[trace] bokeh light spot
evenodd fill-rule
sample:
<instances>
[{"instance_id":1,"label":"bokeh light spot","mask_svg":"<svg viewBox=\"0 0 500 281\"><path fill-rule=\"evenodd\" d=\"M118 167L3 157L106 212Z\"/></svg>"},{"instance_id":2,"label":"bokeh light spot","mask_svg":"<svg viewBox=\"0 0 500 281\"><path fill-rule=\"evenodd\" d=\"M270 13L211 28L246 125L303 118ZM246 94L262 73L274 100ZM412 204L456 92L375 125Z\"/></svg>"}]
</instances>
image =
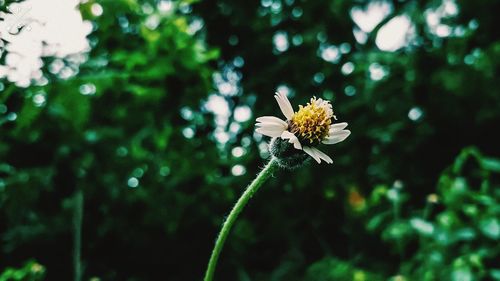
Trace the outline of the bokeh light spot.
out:
<instances>
[{"instance_id":1,"label":"bokeh light spot","mask_svg":"<svg viewBox=\"0 0 500 281\"><path fill-rule=\"evenodd\" d=\"M135 188L139 185L139 181L136 177L132 177L128 179L127 184L130 188Z\"/></svg>"}]
</instances>

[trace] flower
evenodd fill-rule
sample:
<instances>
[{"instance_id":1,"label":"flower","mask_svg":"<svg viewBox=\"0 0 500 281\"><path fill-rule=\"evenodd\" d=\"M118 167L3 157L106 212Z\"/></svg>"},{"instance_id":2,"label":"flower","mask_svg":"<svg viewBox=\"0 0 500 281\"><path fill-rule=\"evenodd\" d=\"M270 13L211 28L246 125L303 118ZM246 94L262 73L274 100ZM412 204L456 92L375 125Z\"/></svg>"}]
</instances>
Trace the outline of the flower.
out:
<instances>
[{"instance_id":1,"label":"flower","mask_svg":"<svg viewBox=\"0 0 500 281\"><path fill-rule=\"evenodd\" d=\"M288 141L296 150L301 150L310 156L319 163L323 160L329 164L333 163L332 159L320 150L315 147L321 143L326 144L336 144L346 139L352 133L348 130L344 130L349 125L345 122L332 124L332 118L336 120L332 107L329 101L314 97L310 101L306 106L300 105L298 111L295 113L292 106L285 94L277 92L275 98L283 114L286 117L286 121L273 116L264 116L256 119L256 132L271 137Z\"/></svg>"}]
</instances>

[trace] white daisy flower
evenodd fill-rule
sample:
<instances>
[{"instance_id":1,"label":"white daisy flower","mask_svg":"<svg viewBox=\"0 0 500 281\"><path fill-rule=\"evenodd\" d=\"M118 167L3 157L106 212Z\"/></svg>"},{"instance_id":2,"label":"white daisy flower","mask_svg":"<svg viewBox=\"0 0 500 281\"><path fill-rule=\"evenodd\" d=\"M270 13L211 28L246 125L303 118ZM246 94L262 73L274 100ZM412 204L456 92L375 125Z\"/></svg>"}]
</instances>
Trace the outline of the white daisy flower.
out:
<instances>
[{"instance_id":1,"label":"white daisy flower","mask_svg":"<svg viewBox=\"0 0 500 281\"><path fill-rule=\"evenodd\" d=\"M332 118L336 120L331 103L320 98L313 97L306 106L299 105L299 110L295 113L290 102L285 94L277 92L275 98L286 120L281 119L273 116L264 116L256 119L257 132L264 135L275 138L280 138L287 141L292 144L295 149L304 151L306 153L319 163L323 160L329 164L333 163L332 159L320 150L315 147L321 143L326 144L336 144L346 139L352 133L348 130L344 130L349 125L345 122L332 124Z\"/></svg>"}]
</instances>

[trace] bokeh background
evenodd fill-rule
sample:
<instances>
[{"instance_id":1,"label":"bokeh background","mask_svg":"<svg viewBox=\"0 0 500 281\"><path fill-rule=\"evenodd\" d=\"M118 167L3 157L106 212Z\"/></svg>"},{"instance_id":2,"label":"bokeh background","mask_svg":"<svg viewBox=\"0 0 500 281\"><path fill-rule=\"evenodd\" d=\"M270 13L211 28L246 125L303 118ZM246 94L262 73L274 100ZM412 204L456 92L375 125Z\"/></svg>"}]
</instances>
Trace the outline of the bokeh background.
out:
<instances>
[{"instance_id":1,"label":"bokeh background","mask_svg":"<svg viewBox=\"0 0 500 281\"><path fill-rule=\"evenodd\" d=\"M267 138L253 132L256 116L281 114L272 96L276 90L287 94L295 106L306 102L313 95L332 101L338 120L348 122L352 135L344 142L323 149L335 160L333 165L311 163L294 171L278 170L246 207L223 249L215 280L311 281L444 280L462 281L500 280L500 90L500 57L499 0L438 0L348 1L260 0L180 0L29 0L1 2L0 126L0 280L201 280L218 231L233 203L268 159Z\"/></svg>"}]
</instances>

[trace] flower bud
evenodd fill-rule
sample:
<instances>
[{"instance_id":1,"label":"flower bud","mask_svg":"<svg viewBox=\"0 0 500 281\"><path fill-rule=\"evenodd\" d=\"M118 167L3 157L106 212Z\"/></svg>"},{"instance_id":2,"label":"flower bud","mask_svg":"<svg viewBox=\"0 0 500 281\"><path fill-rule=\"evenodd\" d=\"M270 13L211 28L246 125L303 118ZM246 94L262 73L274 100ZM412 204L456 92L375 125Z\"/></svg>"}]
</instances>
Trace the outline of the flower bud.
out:
<instances>
[{"instance_id":1,"label":"flower bud","mask_svg":"<svg viewBox=\"0 0 500 281\"><path fill-rule=\"evenodd\" d=\"M302 150L295 149L292 144L285 140L279 137L273 137L269 145L269 150L272 156L276 158L278 165L282 168L293 170L301 166L309 159L308 155Z\"/></svg>"}]
</instances>

